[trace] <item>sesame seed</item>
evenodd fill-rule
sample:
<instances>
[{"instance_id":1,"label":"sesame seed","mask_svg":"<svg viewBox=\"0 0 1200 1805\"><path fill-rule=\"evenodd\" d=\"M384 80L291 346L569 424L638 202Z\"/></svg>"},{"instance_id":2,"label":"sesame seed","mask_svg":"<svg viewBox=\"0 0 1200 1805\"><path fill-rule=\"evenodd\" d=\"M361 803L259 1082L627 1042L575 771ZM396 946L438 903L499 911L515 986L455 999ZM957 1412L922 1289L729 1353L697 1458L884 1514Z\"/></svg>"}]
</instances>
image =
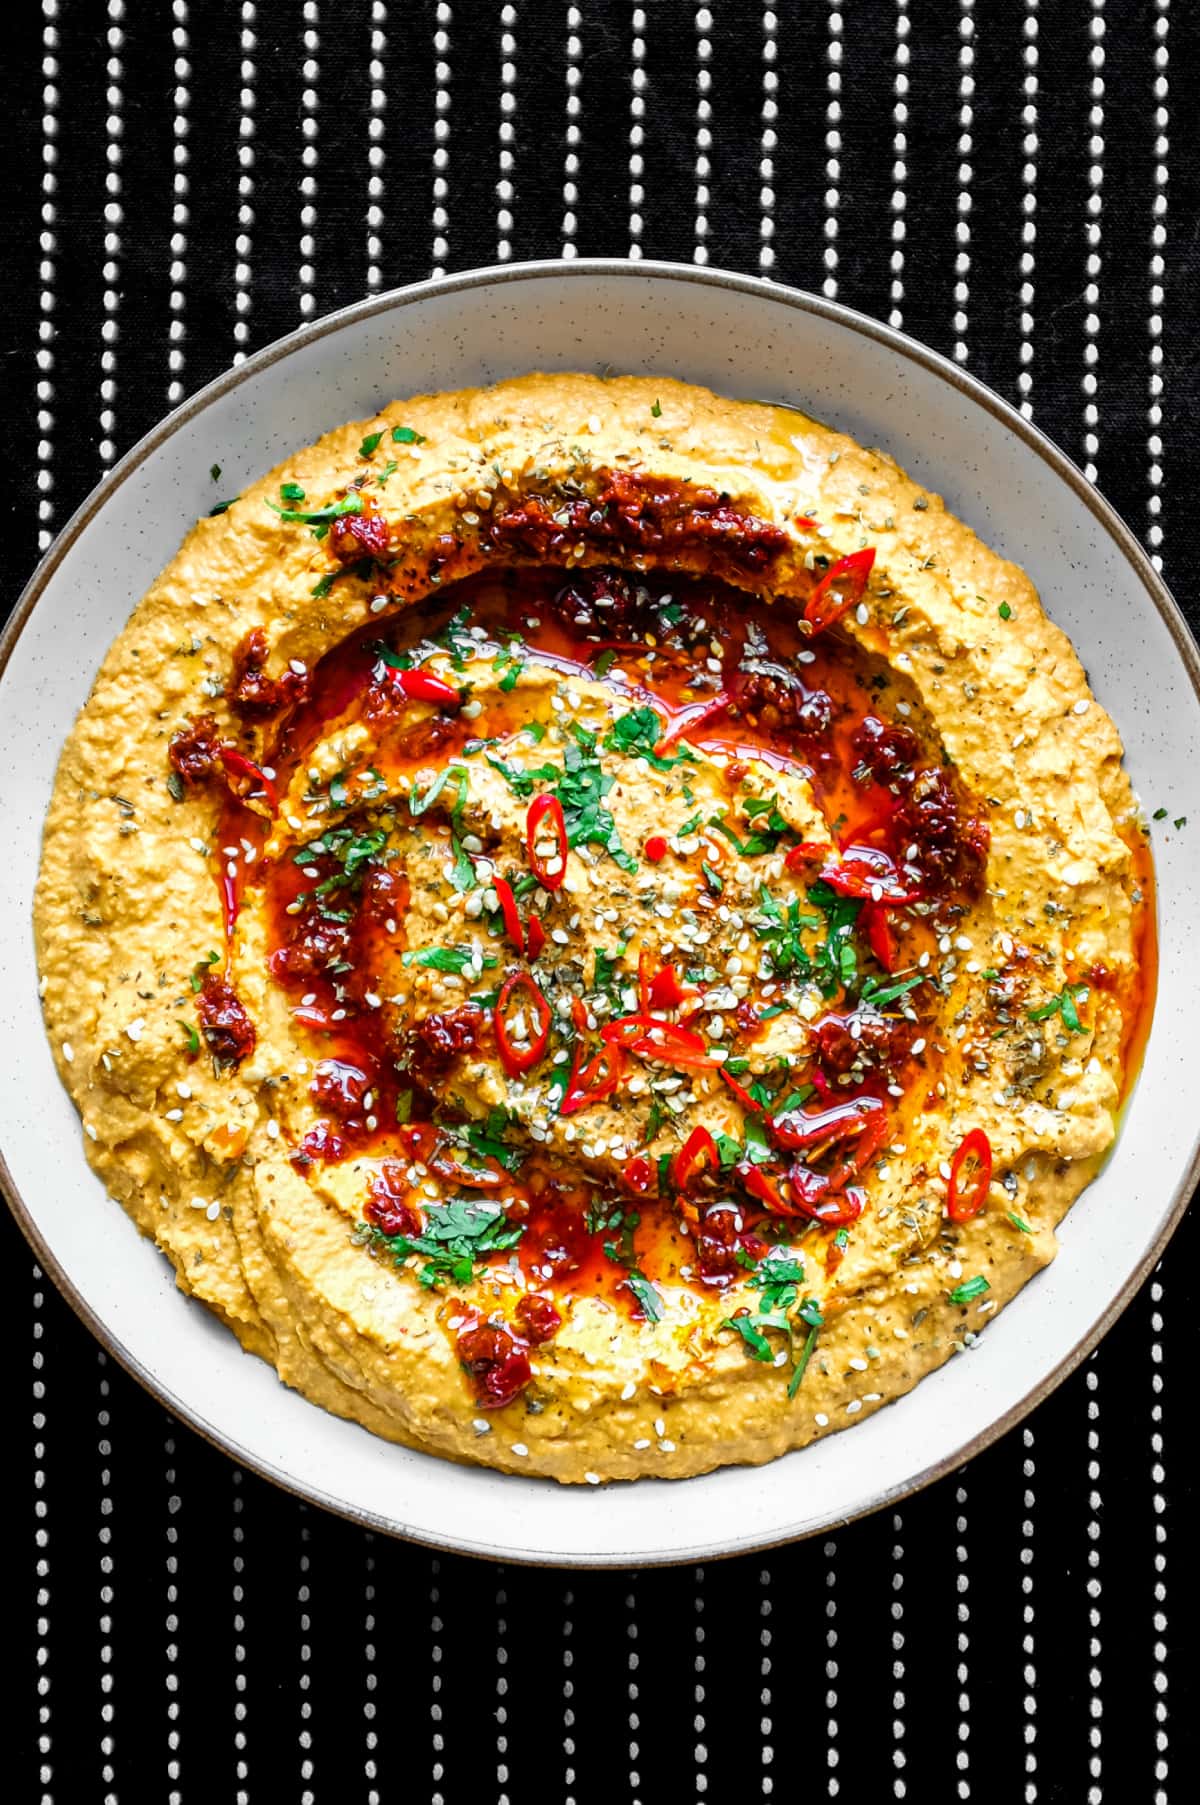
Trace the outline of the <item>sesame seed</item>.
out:
<instances>
[{"instance_id":1,"label":"sesame seed","mask_svg":"<svg viewBox=\"0 0 1200 1805\"><path fill-rule=\"evenodd\" d=\"M519 1457L528 1457L528 1448L526 1444L522 1443L512 1443L511 1453Z\"/></svg>"},{"instance_id":2,"label":"sesame seed","mask_svg":"<svg viewBox=\"0 0 1200 1805\"><path fill-rule=\"evenodd\" d=\"M491 1432L491 1425L484 1419L478 1417L473 1419L472 1426L477 1436L482 1436Z\"/></svg>"},{"instance_id":3,"label":"sesame seed","mask_svg":"<svg viewBox=\"0 0 1200 1805\"><path fill-rule=\"evenodd\" d=\"M377 614L383 611L387 607L389 598L385 595L378 595L373 597L370 603L370 613Z\"/></svg>"},{"instance_id":4,"label":"sesame seed","mask_svg":"<svg viewBox=\"0 0 1200 1805\"><path fill-rule=\"evenodd\" d=\"M183 1120L183 1111L177 1107L165 1112L165 1119L172 1122L179 1122Z\"/></svg>"},{"instance_id":5,"label":"sesame seed","mask_svg":"<svg viewBox=\"0 0 1200 1805\"><path fill-rule=\"evenodd\" d=\"M125 1032L130 1041L136 1044L143 1036L145 1025L144 1018L137 1017L125 1027Z\"/></svg>"},{"instance_id":6,"label":"sesame seed","mask_svg":"<svg viewBox=\"0 0 1200 1805\"><path fill-rule=\"evenodd\" d=\"M601 1483L600 1476L592 1471L586 1471L584 1475L585 1482L591 1485L598 1485Z\"/></svg>"},{"instance_id":7,"label":"sesame seed","mask_svg":"<svg viewBox=\"0 0 1200 1805\"><path fill-rule=\"evenodd\" d=\"M819 1412L814 1414L814 1421L817 1426L822 1427L828 1426L829 1418L824 1412Z\"/></svg>"},{"instance_id":8,"label":"sesame seed","mask_svg":"<svg viewBox=\"0 0 1200 1805\"><path fill-rule=\"evenodd\" d=\"M1088 711L1090 705L1088 698L1081 698L1073 705L1073 712L1077 715L1081 715Z\"/></svg>"},{"instance_id":9,"label":"sesame seed","mask_svg":"<svg viewBox=\"0 0 1200 1805\"><path fill-rule=\"evenodd\" d=\"M634 1450L643 1451L647 1449L652 1445L648 1438L640 1438L633 1443Z\"/></svg>"},{"instance_id":10,"label":"sesame seed","mask_svg":"<svg viewBox=\"0 0 1200 1805\"><path fill-rule=\"evenodd\" d=\"M860 1399L855 1399L846 1404L846 1410L848 1414L854 1414L861 1410L862 1402Z\"/></svg>"},{"instance_id":11,"label":"sesame seed","mask_svg":"<svg viewBox=\"0 0 1200 1805\"><path fill-rule=\"evenodd\" d=\"M627 1381L623 1388L620 1395L622 1401L628 1401L633 1398L636 1393L636 1385L631 1381Z\"/></svg>"},{"instance_id":12,"label":"sesame seed","mask_svg":"<svg viewBox=\"0 0 1200 1805\"><path fill-rule=\"evenodd\" d=\"M676 1443L668 1439L660 1439L658 1446L660 1452L667 1453L675 1452Z\"/></svg>"},{"instance_id":13,"label":"sesame seed","mask_svg":"<svg viewBox=\"0 0 1200 1805\"><path fill-rule=\"evenodd\" d=\"M218 1201L214 1199L208 1205L205 1211L206 1220L216 1221L220 1213L220 1206Z\"/></svg>"},{"instance_id":14,"label":"sesame seed","mask_svg":"<svg viewBox=\"0 0 1200 1805\"><path fill-rule=\"evenodd\" d=\"M61 1049L63 1058L68 1064L74 1061L74 1053L71 1043L64 1041Z\"/></svg>"},{"instance_id":15,"label":"sesame seed","mask_svg":"<svg viewBox=\"0 0 1200 1805\"><path fill-rule=\"evenodd\" d=\"M855 611L855 617L857 622L860 626L864 626L868 623L869 617L869 609L865 603L860 602Z\"/></svg>"},{"instance_id":16,"label":"sesame seed","mask_svg":"<svg viewBox=\"0 0 1200 1805\"><path fill-rule=\"evenodd\" d=\"M654 1430L657 1437L663 1437L666 1431L664 1418L660 1417L655 1419L654 1426Z\"/></svg>"}]
</instances>

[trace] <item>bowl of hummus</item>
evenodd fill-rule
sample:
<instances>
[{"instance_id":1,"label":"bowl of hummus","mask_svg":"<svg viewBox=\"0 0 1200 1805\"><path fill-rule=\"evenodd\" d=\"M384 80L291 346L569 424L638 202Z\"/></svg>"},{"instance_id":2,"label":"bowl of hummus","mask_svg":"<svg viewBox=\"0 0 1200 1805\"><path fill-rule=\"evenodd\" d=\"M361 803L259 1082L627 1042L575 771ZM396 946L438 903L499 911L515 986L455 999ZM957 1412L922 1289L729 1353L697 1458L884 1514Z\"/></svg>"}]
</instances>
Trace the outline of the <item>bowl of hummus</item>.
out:
<instances>
[{"instance_id":1,"label":"bowl of hummus","mask_svg":"<svg viewBox=\"0 0 1200 1805\"><path fill-rule=\"evenodd\" d=\"M37 727L13 821L11 1037L45 1107L6 1091L7 1188L40 1256L111 1348L180 1413L258 1469L369 1524L476 1552L569 1562L673 1559L788 1539L910 1491L1001 1432L1080 1359L1150 1266L1183 1206L1195 1159L1185 1064L1169 1025L1198 983L1166 925L1190 917L1185 741L1197 724L1195 653L1157 574L1094 491L1030 427L952 366L846 311L732 278L578 265L455 279L368 303L260 354L187 405L116 471L54 547L10 628L5 692Z\"/></svg>"}]
</instances>

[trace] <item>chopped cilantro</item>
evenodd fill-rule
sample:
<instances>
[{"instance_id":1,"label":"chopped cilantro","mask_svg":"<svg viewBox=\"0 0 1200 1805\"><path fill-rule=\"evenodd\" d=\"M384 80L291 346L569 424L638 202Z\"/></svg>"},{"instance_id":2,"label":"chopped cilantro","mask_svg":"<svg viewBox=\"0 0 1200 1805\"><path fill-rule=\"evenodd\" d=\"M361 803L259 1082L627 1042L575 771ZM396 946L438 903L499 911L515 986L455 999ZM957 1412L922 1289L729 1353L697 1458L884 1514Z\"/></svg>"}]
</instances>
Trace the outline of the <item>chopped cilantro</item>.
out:
<instances>
[{"instance_id":1,"label":"chopped cilantro","mask_svg":"<svg viewBox=\"0 0 1200 1805\"><path fill-rule=\"evenodd\" d=\"M421 444L426 442L426 436L421 434L414 429L404 425L394 426L391 432L392 442L400 444Z\"/></svg>"},{"instance_id":2,"label":"chopped cilantro","mask_svg":"<svg viewBox=\"0 0 1200 1805\"><path fill-rule=\"evenodd\" d=\"M487 762L500 773L519 797L529 799L538 784L555 781L559 774L555 766L548 764L520 769L488 753Z\"/></svg>"},{"instance_id":3,"label":"chopped cilantro","mask_svg":"<svg viewBox=\"0 0 1200 1805\"><path fill-rule=\"evenodd\" d=\"M958 1285L949 1292L949 1301L956 1305L966 1304L990 1289L989 1281L985 1277L978 1275Z\"/></svg>"},{"instance_id":4,"label":"chopped cilantro","mask_svg":"<svg viewBox=\"0 0 1200 1805\"><path fill-rule=\"evenodd\" d=\"M688 747L682 745L674 756L660 756L655 750L663 730L662 720L653 708L645 706L628 712L617 719L603 742L606 750L621 752L630 757L644 757L656 770L668 770L683 762L695 762L695 756Z\"/></svg>"},{"instance_id":5,"label":"chopped cilantro","mask_svg":"<svg viewBox=\"0 0 1200 1805\"><path fill-rule=\"evenodd\" d=\"M596 677L601 678L605 676L615 661L616 654L613 649L609 648L602 651L594 661L593 668Z\"/></svg>"},{"instance_id":6,"label":"chopped cilantro","mask_svg":"<svg viewBox=\"0 0 1200 1805\"><path fill-rule=\"evenodd\" d=\"M424 815L440 797L448 784L455 783L456 799L451 814L452 821L457 825L464 807L469 785L469 774L465 767L460 765L450 765L435 777L422 795L414 778L409 793L409 808L412 815L418 818Z\"/></svg>"},{"instance_id":7,"label":"chopped cilantro","mask_svg":"<svg viewBox=\"0 0 1200 1805\"><path fill-rule=\"evenodd\" d=\"M998 613L1000 618L1006 621L1011 619L1013 611L1011 607L1007 601L1003 601L999 604Z\"/></svg>"},{"instance_id":8,"label":"chopped cilantro","mask_svg":"<svg viewBox=\"0 0 1200 1805\"><path fill-rule=\"evenodd\" d=\"M625 1282L638 1303L648 1322L656 1323L662 1320L663 1312L661 1298L654 1285L638 1269L633 1269L629 1273Z\"/></svg>"},{"instance_id":9,"label":"chopped cilantro","mask_svg":"<svg viewBox=\"0 0 1200 1805\"><path fill-rule=\"evenodd\" d=\"M460 1198L427 1208L424 1230L417 1236L388 1236L362 1222L355 1232L365 1242L391 1252L398 1267L413 1253L426 1258L419 1275L421 1285L434 1289L444 1283L469 1284L476 1275L476 1263L487 1253L506 1250L518 1244L524 1229L510 1226L499 1203L484 1199Z\"/></svg>"},{"instance_id":10,"label":"chopped cilantro","mask_svg":"<svg viewBox=\"0 0 1200 1805\"><path fill-rule=\"evenodd\" d=\"M398 1123L403 1124L411 1121L414 1099L414 1092L410 1089L405 1089L397 1093L395 1105L395 1118Z\"/></svg>"},{"instance_id":11,"label":"chopped cilantro","mask_svg":"<svg viewBox=\"0 0 1200 1805\"><path fill-rule=\"evenodd\" d=\"M193 992L197 993L201 990L206 969L219 963L220 955L215 951L210 951L196 963L190 976L190 984Z\"/></svg>"},{"instance_id":12,"label":"chopped cilantro","mask_svg":"<svg viewBox=\"0 0 1200 1805\"><path fill-rule=\"evenodd\" d=\"M210 477L214 482L220 479L221 472L221 466L217 463L213 463L210 468Z\"/></svg>"},{"instance_id":13,"label":"chopped cilantro","mask_svg":"<svg viewBox=\"0 0 1200 1805\"><path fill-rule=\"evenodd\" d=\"M199 1054L201 1047L200 1039L196 1028L190 1024L181 1020L176 1023L184 1035L188 1052L193 1055Z\"/></svg>"},{"instance_id":14,"label":"chopped cilantro","mask_svg":"<svg viewBox=\"0 0 1200 1805\"><path fill-rule=\"evenodd\" d=\"M213 508L209 510L209 518L222 515L226 512L240 499L240 495L218 503Z\"/></svg>"},{"instance_id":15,"label":"chopped cilantro","mask_svg":"<svg viewBox=\"0 0 1200 1805\"><path fill-rule=\"evenodd\" d=\"M1077 999L1087 1000L1089 992L1086 984L1067 984L1053 997L1043 1004L1027 1012L1029 1021L1041 1021L1057 1014L1069 1033L1076 1034L1085 1032L1077 1010Z\"/></svg>"},{"instance_id":16,"label":"chopped cilantro","mask_svg":"<svg viewBox=\"0 0 1200 1805\"><path fill-rule=\"evenodd\" d=\"M266 504L286 523L326 524L341 517L362 514L362 497L354 492L322 508L307 511L280 507L269 499Z\"/></svg>"},{"instance_id":17,"label":"chopped cilantro","mask_svg":"<svg viewBox=\"0 0 1200 1805\"><path fill-rule=\"evenodd\" d=\"M365 436L359 447L359 456L365 459L372 457L377 449L384 435L383 429Z\"/></svg>"},{"instance_id":18,"label":"chopped cilantro","mask_svg":"<svg viewBox=\"0 0 1200 1805\"><path fill-rule=\"evenodd\" d=\"M697 813L675 831L679 839L686 838L695 831L701 823L701 814Z\"/></svg>"},{"instance_id":19,"label":"chopped cilantro","mask_svg":"<svg viewBox=\"0 0 1200 1805\"><path fill-rule=\"evenodd\" d=\"M1169 812L1166 807L1160 807L1154 811L1153 820L1161 820L1166 818Z\"/></svg>"},{"instance_id":20,"label":"chopped cilantro","mask_svg":"<svg viewBox=\"0 0 1200 1805\"><path fill-rule=\"evenodd\" d=\"M724 883L722 878L708 862L701 860L701 867L708 888L713 894L720 895L724 888Z\"/></svg>"},{"instance_id":21,"label":"chopped cilantro","mask_svg":"<svg viewBox=\"0 0 1200 1805\"><path fill-rule=\"evenodd\" d=\"M657 397L650 410L653 418L660 418L662 414L662 407Z\"/></svg>"},{"instance_id":22,"label":"chopped cilantro","mask_svg":"<svg viewBox=\"0 0 1200 1805\"><path fill-rule=\"evenodd\" d=\"M877 1009L904 996L923 981L924 974L918 973L910 977L899 979L880 980L870 977L864 980L860 993L862 1003Z\"/></svg>"},{"instance_id":23,"label":"chopped cilantro","mask_svg":"<svg viewBox=\"0 0 1200 1805\"><path fill-rule=\"evenodd\" d=\"M475 969L475 962L479 956L473 948L428 947L420 949L411 949L402 953L402 963L406 966L414 965L460 975L464 975ZM479 959L482 968L494 968L499 962L495 956L484 955Z\"/></svg>"},{"instance_id":24,"label":"chopped cilantro","mask_svg":"<svg viewBox=\"0 0 1200 1805\"><path fill-rule=\"evenodd\" d=\"M452 832L451 845L454 856L449 880L453 889L460 894L466 894L479 886L473 863L464 850L457 836Z\"/></svg>"},{"instance_id":25,"label":"chopped cilantro","mask_svg":"<svg viewBox=\"0 0 1200 1805\"><path fill-rule=\"evenodd\" d=\"M1027 1223L1014 1211L1006 1212L1007 1220L1016 1228L1021 1232L1027 1234L1031 1234L1034 1232Z\"/></svg>"}]
</instances>

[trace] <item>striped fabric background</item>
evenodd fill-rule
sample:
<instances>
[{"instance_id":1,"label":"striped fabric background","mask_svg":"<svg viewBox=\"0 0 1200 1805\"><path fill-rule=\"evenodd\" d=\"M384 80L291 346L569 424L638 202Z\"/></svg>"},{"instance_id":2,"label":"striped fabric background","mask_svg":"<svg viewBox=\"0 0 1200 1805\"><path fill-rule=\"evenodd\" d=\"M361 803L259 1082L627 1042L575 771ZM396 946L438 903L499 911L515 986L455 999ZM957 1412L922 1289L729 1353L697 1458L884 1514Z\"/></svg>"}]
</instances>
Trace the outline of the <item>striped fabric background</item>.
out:
<instances>
[{"instance_id":1,"label":"striped fabric background","mask_svg":"<svg viewBox=\"0 0 1200 1805\"><path fill-rule=\"evenodd\" d=\"M1195 133L1200 7L1178 0L745 0L486 4L415 0L12 0L0 65L0 161L6 173L2 376L8 503L0 551L9 603L59 526L113 460L175 403L247 351L365 292L498 260L598 254L705 261L822 291L902 327L965 364L1041 423L1110 496L1165 570L1196 624L1200 152ZM700 1569L589 1577L475 1565L371 1538L246 1476L168 1417L99 1352L3 1218L4 1626L20 1657L5 1698L4 1794L15 1801L471 1802L761 1798L1172 1802L1195 1796L1197 1567L1187 1551L1198 1499L1195 1407L1186 1370L1196 1346L1200 1220L1193 1213L1155 1276L1096 1355L1027 1425L932 1491L822 1543Z\"/></svg>"}]
</instances>

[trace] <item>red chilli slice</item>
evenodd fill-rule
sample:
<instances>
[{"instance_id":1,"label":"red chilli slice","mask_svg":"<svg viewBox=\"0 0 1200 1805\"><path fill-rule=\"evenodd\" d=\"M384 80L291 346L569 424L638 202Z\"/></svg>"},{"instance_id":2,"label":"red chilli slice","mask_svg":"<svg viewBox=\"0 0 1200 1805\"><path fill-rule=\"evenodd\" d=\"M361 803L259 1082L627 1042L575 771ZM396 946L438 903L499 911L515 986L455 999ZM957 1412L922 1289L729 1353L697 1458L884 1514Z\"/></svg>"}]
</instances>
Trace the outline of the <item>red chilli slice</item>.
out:
<instances>
[{"instance_id":1,"label":"red chilli slice","mask_svg":"<svg viewBox=\"0 0 1200 1805\"><path fill-rule=\"evenodd\" d=\"M265 774L259 765L234 747L222 745L218 750L221 761L226 771L234 776L248 778L260 789L272 812L277 814L280 804L279 797L273 783Z\"/></svg>"},{"instance_id":2,"label":"red chilli slice","mask_svg":"<svg viewBox=\"0 0 1200 1805\"><path fill-rule=\"evenodd\" d=\"M409 699L429 702L439 707L457 711L462 705L462 696L453 686L434 675L417 669L396 671L392 672L392 680L396 688Z\"/></svg>"},{"instance_id":3,"label":"red chilli slice","mask_svg":"<svg viewBox=\"0 0 1200 1805\"><path fill-rule=\"evenodd\" d=\"M993 1155L990 1141L985 1131L976 1127L966 1134L951 1159L946 1202L946 1213L950 1220L960 1222L969 1220L981 1212L987 1200L991 1182L993 1166ZM976 1163L977 1168L966 1195L960 1195L959 1182L964 1166L972 1158Z\"/></svg>"},{"instance_id":4,"label":"red chilli slice","mask_svg":"<svg viewBox=\"0 0 1200 1805\"><path fill-rule=\"evenodd\" d=\"M527 815L526 830L526 849L531 870L544 889L554 892L561 888L566 875L568 848L568 842L562 806L557 797L543 792L531 802ZM552 873L536 850L539 832L547 820L556 842L558 870Z\"/></svg>"},{"instance_id":5,"label":"red chilli slice","mask_svg":"<svg viewBox=\"0 0 1200 1805\"><path fill-rule=\"evenodd\" d=\"M719 1168L719 1157L715 1141L710 1131L701 1124L694 1128L673 1158L670 1170L672 1183L677 1191L686 1190L692 1177L698 1175L705 1164L711 1169Z\"/></svg>"},{"instance_id":6,"label":"red chilli slice","mask_svg":"<svg viewBox=\"0 0 1200 1805\"><path fill-rule=\"evenodd\" d=\"M875 560L875 548L869 547L849 554L835 561L827 570L811 592L805 605L804 616L814 635L835 624L860 600L865 591Z\"/></svg>"},{"instance_id":7,"label":"red chilli slice","mask_svg":"<svg viewBox=\"0 0 1200 1805\"><path fill-rule=\"evenodd\" d=\"M510 1076L520 1075L531 1070L542 1060L547 1048L552 1017L551 1007L532 975L525 968L510 972L501 988L494 1010L494 1023L498 1050L502 1065ZM517 992L527 1000L536 1024L525 1048L518 1047L509 1036L508 1011Z\"/></svg>"},{"instance_id":8,"label":"red chilli slice","mask_svg":"<svg viewBox=\"0 0 1200 1805\"><path fill-rule=\"evenodd\" d=\"M494 875L490 885L495 891L500 908L506 934L519 953L525 951L525 938L512 887L506 880Z\"/></svg>"}]
</instances>

